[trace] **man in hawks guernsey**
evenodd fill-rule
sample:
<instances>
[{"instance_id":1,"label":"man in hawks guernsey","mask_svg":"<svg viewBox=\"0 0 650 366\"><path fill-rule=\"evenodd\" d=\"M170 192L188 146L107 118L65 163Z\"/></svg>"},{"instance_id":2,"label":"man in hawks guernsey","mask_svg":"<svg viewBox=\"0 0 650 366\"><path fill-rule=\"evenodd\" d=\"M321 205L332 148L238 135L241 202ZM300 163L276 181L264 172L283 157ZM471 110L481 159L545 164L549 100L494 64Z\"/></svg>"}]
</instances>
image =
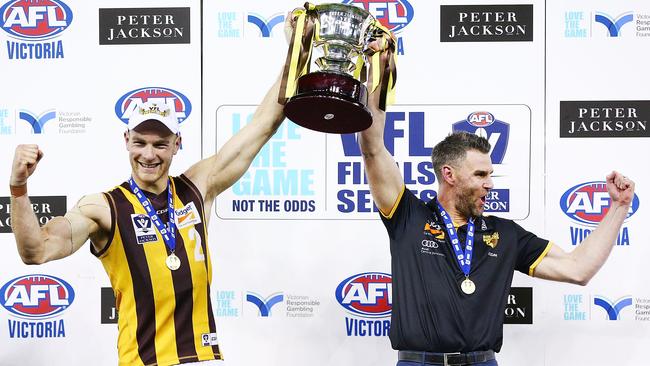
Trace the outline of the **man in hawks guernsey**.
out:
<instances>
[{"instance_id":1,"label":"man in hawks guernsey","mask_svg":"<svg viewBox=\"0 0 650 366\"><path fill-rule=\"evenodd\" d=\"M138 106L130 117L124 139L131 167L131 173L127 180L107 192L86 195L62 217L56 217L40 228L27 193L27 183L44 155L37 145L19 145L16 149L10 178L12 226L20 256L26 264L40 264L67 257L76 251L90 239L90 251L100 259L110 279L119 313L118 357L120 365L134 365L221 364L222 355L218 342L210 297L211 265L207 234L209 214L216 196L229 187L243 175L256 155L284 120L282 105L277 102L280 78L254 113L252 120L226 143L215 155L197 162L179 176L169 177L169 170L172 159L182 145L178 120L173 106L146 102Z\"/></svg>"}]
</instances>

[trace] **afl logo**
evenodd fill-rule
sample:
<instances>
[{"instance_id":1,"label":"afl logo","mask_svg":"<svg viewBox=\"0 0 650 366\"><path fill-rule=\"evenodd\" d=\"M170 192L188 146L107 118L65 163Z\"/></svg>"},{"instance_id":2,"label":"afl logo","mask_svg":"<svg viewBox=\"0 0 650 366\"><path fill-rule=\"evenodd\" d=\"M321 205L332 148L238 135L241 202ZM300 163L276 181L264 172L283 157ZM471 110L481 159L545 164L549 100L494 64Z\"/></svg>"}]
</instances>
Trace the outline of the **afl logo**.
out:
<instances>
[{"instance_id":1,"label":"afl logo","mask_svg":"<svg viewBox=\"0 0 650 366\"><path fill-rule=\"evenodd\" d=\"M412 21L414 12L413 8L409 2L405 0L344 0L342 4L357 6L366 10L374 17L385 27L394 33L398 32L405 27Z\"/></svg>"},{"instance_id":2,"label":"afl logo","mask_svg":"<svg viewBox=\"0 0 650 366\"><path fill-rule=\"evenodd\" d=\"M35 275L28 275L16 278L6 283L0 290L0 299L4 308L16 316L35 319L41 319L51 317L59 314L68 308L73 302L75 295L72 286L63 280L53 276L37 274Z\"/></svg>"},{"instance_id":3,"label":"afl logo","mask_svg":"<svg viewBox=\"0 0 650 366\"><path fill-rule=\"evenodd\" d=\"M495 120L494 116L490 113L485 111L475 112L470 114L467 118L467 122L473 126L478 127L485 127L489 126L493 124Z\"/></svg>"},{"instance_id":4,"label":"afl logo","mask_svg":"<svg viewBox=\"0 0 650 366\"><path fill-rule=\"evenodd\" d=\"M369 272L354 275L344 280L337 286L335 295L337 300L341 306L351 313L364 317L384 317L390 315L392 308L392 278L390 274L375 272Z\"/></svg>"},{"instance_id":5,"label":"afl logo","mask_svg":"<svg viewBox=\"0 0 650 366\"><path fill-rule=\"evenodd\" d=\"M2 29L7 32L10 36L24 40L32 41L49 39L57 36L66 29L71 24L73 17L71 9L64 3L58 0L14 0L6 3L0 8L0 15L2 18Z\"/></svg>"},{"instance_id":6,"label":"afl logo","mask_svg":"<svg viewBox=\"0 0 650 366\"><path fill-rule=\"evenodd\" d=\"M145 87L130 91L120 97L115 106L115 112L117 116L123 123L127 124L132 112L141 104L148 101L171 105L175 107L176 116L181 124L190 114L192 109L190 101L185 95L175 90L162 87Z\"/></svg>"},{"instance_id":7,"label":"afl logo","mask_svg":"<svg viewBox=\"0 0 650 366\"><path fill-rule=\"evenodd\" d=\"M560 205L563 212L572 219L584 224L593 225L597 225L604 217L608 211L610 206L610 200L605 181L595 181L593 182L582 183L572 187L563 194L560 201ZM638 210L640 202L638 196L635 194L627 216L627 218L631 217Z\"/></svg>"}]
</instances>

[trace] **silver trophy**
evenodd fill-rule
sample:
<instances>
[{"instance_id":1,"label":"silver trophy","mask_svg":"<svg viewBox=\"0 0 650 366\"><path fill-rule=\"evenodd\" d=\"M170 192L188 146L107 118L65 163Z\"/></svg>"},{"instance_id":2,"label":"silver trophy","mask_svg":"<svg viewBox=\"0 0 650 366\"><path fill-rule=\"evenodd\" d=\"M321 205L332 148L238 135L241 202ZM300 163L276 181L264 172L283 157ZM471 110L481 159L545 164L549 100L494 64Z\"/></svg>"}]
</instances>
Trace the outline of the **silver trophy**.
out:
<instances>
[{"instance_id":1,"label":"silver trophy","mask_svg":"<svg viewBox=\"0 0 650 366\"><path fill-rule=\"evenodd\" d=\"M317 131L333 133L354 133L368 128L372 122L372 116L367 107L368 91L365 82L370 42L381 37L387 32L370 13L359 7L337 3L314 5L306 2L304 16L296 21L305 23L305 27L296 27L289 50L288 60L297 54L295 47L301 47L300 51L304 52L306 47L310 56L303 70L298 70L293 75L298 76L294 86L284 90L288 91L284 111L287 118L304 127ZM315 57L315 63L319 70L314 72L309 72L311 57ZM285 69L285 77L291 72ZM295 60L292 66L297 67Z\"/></svg>"}]
</instances>

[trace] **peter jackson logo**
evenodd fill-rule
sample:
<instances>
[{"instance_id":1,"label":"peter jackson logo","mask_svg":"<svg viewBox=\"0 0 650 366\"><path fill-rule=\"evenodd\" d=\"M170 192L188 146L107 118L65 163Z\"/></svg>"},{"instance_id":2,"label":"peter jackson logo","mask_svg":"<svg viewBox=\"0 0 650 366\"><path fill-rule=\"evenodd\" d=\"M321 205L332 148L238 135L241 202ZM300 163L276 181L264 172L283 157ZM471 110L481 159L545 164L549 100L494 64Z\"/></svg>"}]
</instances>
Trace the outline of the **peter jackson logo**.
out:
<instances>
[{"instance_id":1,"label":"peter jackson logo","mask_svg":"<svg viewBox=\"0 0 650 366\"><path fill-rule=\"evenodd\" d=\"M440 42L476 42L533 41L533 5L441 5Z\"/></svg>"},{"instance_id":2,"label":"peter jackson logo","mask_svg":"<svg viewBox=\"0 0 650 366\"><path fill-rule=\"evenodd\" d=\"M650 101L560 101L560 137L642 137L650 137L650 132L648 128L648 119L650 115Z\"/></svg>"},{"instance_id":3,"label":"peter jackson logo","mask_svg":"<svg viewBox=\"0 0 650 366\"><path fill-rule=\"evenodd\" d=\"M99 9L99 45L128 44L173 44L190 43L190 8L121 8Z\"/></svg>"}]
</instances>

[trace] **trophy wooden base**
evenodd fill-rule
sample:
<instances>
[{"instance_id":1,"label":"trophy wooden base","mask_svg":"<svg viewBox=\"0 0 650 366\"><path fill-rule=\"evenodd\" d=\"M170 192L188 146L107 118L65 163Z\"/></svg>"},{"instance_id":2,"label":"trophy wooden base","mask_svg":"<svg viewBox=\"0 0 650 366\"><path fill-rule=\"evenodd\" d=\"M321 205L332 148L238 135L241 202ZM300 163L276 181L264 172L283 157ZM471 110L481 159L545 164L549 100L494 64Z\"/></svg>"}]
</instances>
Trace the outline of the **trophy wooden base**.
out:
<instances>
[{"instance_id":1,"label":"trophy wooden base","mask_svg":"<svg viewBox=\"0 0 650 366\"><path fill-rule=\"evenodd\" d=\"M321 132L342 134L359 132L368 128L372 123L372 116L367 107L368 94L366 86L359 81L348 75L328 72L314 72L301 76L297 82L297 93L286 102L284 112L287 118L299 125L309 129Z\"/></svg>"}]
</instances>

